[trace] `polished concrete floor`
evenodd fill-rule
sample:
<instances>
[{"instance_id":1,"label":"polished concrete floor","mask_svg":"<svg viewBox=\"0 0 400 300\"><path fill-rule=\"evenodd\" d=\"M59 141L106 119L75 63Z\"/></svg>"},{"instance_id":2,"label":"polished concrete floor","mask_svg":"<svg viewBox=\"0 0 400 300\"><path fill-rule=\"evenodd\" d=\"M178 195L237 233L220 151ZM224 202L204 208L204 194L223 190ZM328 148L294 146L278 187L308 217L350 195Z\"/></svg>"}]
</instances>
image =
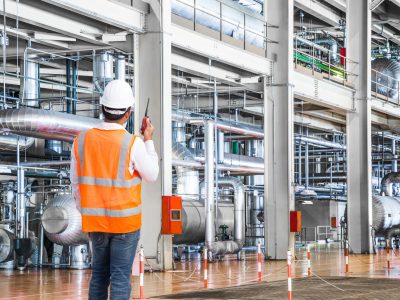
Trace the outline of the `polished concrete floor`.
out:
<instances>
[{"instance_id":1,"label":"polished concrete floor","mask_svg":"<svg viewBox=\"0 0 400 300\"><path fill-rule=\"evenodd\" d=\"M24 272L14 271L0 271L0 299L86 299L90 277L90 270L58 270L46 269L40 270L30 269ZM324 284L329 285L329 281L324 283L323 278L333 276L342 276L399 279L400 284L400 250L391 250L391 269L387 270L386 253L383 249L375 255L350 255L350 273L345 275L345 262L342 250L334 245L318 245L311 248L311 263L313 280L319 280ZM197 258L192 256L190 261L177 262L175 271L147 273L145 275L145 297L152 297L183 292L203 290L202 264ZM255 283L257 278L256 267L256 255L252 253L247 253L240 262L231 257L227 257L221 262L209 264L209 289L221 288ZM263 265L263 281L268 283L286 279L287 273L286 261L265 261ZM307 266L305 249L297 249L295 254L296 260L293 264L293 274L295 278L307 277ZM139 282L138 277L132 277L133 288L132 297L137 299ZM296 289L296 282L294 282L294 292Z\"/></svg>"}]
</instances>

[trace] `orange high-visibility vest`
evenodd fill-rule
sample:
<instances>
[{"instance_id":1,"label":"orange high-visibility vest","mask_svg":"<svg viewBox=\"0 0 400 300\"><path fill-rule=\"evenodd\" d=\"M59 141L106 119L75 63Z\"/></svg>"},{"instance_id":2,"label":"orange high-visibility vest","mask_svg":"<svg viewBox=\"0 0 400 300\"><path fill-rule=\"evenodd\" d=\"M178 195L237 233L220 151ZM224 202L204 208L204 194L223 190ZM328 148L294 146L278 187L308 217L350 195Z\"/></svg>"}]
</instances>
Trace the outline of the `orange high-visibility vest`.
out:
<instances>
[{"instance_id":1,"label":"orange high-visibility vest","mask_svg":"<svg viewBox=\"0 0 400 300\"><path fill-rule=\"evenodd\" d=\"M79 190L81 198L82 232L93 232L126 233L135 231L141 227L141 178L137 170L131 175L129 171L130 155L130 150L135 140L136 136L130 134L124 130L110 130L92 129L80 133L75 140L74 145L74 151L77 162L77 170L79 182Z\"/></svg>"}]
</instances>

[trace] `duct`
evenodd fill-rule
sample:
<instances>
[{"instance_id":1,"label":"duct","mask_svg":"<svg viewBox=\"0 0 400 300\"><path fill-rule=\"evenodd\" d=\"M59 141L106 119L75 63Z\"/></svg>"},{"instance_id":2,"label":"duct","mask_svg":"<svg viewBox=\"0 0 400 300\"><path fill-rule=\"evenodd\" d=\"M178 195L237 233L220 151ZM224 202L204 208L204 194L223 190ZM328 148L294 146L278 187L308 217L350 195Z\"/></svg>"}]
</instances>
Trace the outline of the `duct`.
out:
<instances>
[{"instance_id":1,"label":"duct","mask_svg":"<svg viewBox=\"0 0 400 300\"><path fill-rule=\"evenodd\" d=\"M184 146L186 146L186 130L185 123L173 121L172 124L172 139L173 141L181 144Z\"/></svg>"},{"instance_id":2,"label":"duct","mask_svg":"<svg viewBox=\"0 0 400 300\"><path fill-rule=\"evenodd\" d=\"M205 122L205 156L206 160L205 165L205 173L204 177L206 188L205 208L206 222L205 243L207 248L211 251L214 241L215 243L214 205L214 194L215 196L214 178L214 123L209 121Z\"/></svg>"},{"instance_id":3,"label":"duct","mask_svg":"<svg viewBox=\"0 0 400 300\"><path fill-rule=\"evenodd\" d=\"M35 62L28 60L24 60L21 67L21 70L24 75L23 77L20 77L20 90L22 91L21 95L21 99L24 105L29 106L38 107L39 103L38 101L40 88L39 85L39 64ZM31 99L37 99L35 100L29 100Z\"/></svg>"},{"instance_id":4,"label":"duct","mask_svg":"<svg viewBox=\"0 0 400 300\"><path fill-rule=\"evenodd\" d=\"M399 96L400 65L398 62L385 58L378 58L372 61L372 72L371 87L372 91L377 93L397 100Z\"/></svg>"},{"instance_id":5,"label":"duct","mask_svg":"<svg viewBox=\"0 0 400 300\"><path fill-rule=\"evenodd\" d=\"M3 134L1 135L0 136L0 150L5 151L16 151L17 147L17 144L18 136L13 134ZM36 139L28 137L20 137L19 142L19 146L21 151L24 151L31 147L34 143Z\"/></svg>"},{"instance_id":6,"label":"duct","mask_svg":"<svg viewBox=\"0 0 400 300\"><path fill-rule=\"evenodd\" d=\"M328 148L332 148L337 149L346 150L346 145L317 138L309 136L296 135L295 138L296 142L299 143L305 144L307 143L315 146L319 146Z\"/></svg>"},{"instance_id":7,"label":"duct","mask_svg":"<svg viewBox=\"0 0 400 300\"><path fill-rule=\"evenodd\" d=\"M392 172L387 174L382 178L381 183L381 194L384 196L389 196L389 197L393 196L393 187L392 189L393 183L400 183L400 172Z\"/></svg>"},{"instance_id":8,"label":"duct","mask_svg":"<svg viewBox=\"0 0 400 300\"><path fill-rule=\"evenodd\" d=\"M126 65L125 56L123 55L118 55L116 59L115 60L115 79L124 80L125 82L126 69Z\"/></svg>"},{"instance_id":9,"label":"duct","mask_svg":"<svg viewBox=\"0 0 400 300\"><path fill-rule=\"evenodd\" d=\"M53 242L62 245L76 245L88 243L88 237L86 233L82 233L81 215L76 206L73 196L68 194L55 196L46 206L46 207L41 218L43 227L47 237Z\"/></svg>"},{"instance_id":10,"label":"duct","mask_svg":"<svg viewBox=\"0 0 400 300\"><path fill-rule=\"evenodd\" d=\"M324 45L328 46L330 51L329 54L330 58L330 62L331 64L335 63L335 64L339 63L338 54L338 44L336 40L332 38L327 38L323 39L319 39L314 42L318 45Z\"/></svg>"},{"instance_id":11,"label":"duct","mask_svg":"<svg viewBox=\"0 0 400 300\"><path fill-rule=\"evenodd\" d=\"M102 93L107 83L113 80L113 58L110 52L104 52L94 56L93 63L93 81L96 91Z\"/></svg>"},{"instance_id":12,"label":"duct","mask_svg":"<svg viewBox=\"0 0 400 300\"><path fill-rule=\"evenodd\" d=\"M190 167L180 166L175 166L176 173L177 177L177 181L176 194L180 196L185 200L199 200L199 171L194 169ZM193 155L187 148L182 145L178 143L174 143L172 149L172 157L174 160L189 161L193 161L194 159Z\"/></svg>"},{"instance_id":13,"label":"duct","mask_svg":"<svg viewBox=\"0 0 400 300\"><path fill-rule=\"evenodd\" d=\"M216 124L216 128L224 132L230 132L255 138L260 139L264 139L264 132L262 128L257 127L245 124L239 124L226 121L222 120L217 120L217 123L213 120L207 120L207 122L211 122ZM175 121L182 122L189 124L193 124L200 125L204 124L206 116L203 116L185 111L177 110L173 110L171 118Z\"/></svg>"},{"instance_id":14,"label":"duct","mask_svg":"<svg viewBox=\"0 0 400 300\"><path fill-rule=\"evenodd\" d=\"M400 226L400 198L396 197L382 196L373 196L372 202L373 214L373 227L377 233L384 232L391 228Z\"/></svg>"},{"instance_id":15,"label":"duct","mask_svg":"<svg viewBox=\"0 0 400 300\"><path fill-rule=\"evenodd\" d=\"M0 131L6 132L10 132L25 136L38 138L60 140L70 142L72 142L76 136L80 131L89 129L100 126L103 122L102 120L75 115L62 113L48 110L43 110L31 108L22 108L18 109L9 109L0 111Z\"/></svg>"}]
</instances>

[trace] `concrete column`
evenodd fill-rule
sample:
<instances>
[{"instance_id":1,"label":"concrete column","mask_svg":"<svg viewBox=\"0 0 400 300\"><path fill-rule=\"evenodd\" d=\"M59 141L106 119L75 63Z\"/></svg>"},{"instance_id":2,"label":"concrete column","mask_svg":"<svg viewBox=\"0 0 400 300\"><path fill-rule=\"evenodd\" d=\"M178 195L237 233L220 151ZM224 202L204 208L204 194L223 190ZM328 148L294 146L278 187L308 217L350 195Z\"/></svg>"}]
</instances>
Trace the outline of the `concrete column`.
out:
<instances>
[{"instance_id":1,"label":"concrete column","mask_svg":"<svg viewBox=\"0 0 400 300\"><path fill-rule=\"evenodd\" d=\"M372 246L370 233L372 222L372 203L371 180L372 165L371 160L371 106L370 102L371 96L371 12L369 9L369 1L361 0L352 0L347 2L347 20L348 58L355 60L359 63L347 63L348 70L359 76L349 76L349 81L353 83L356 91L354 101L354 111L347 114L347 159L348 211L349 243L352 250L356 253L372 253Z\"/></svg>"},{"instance_id":2,"label":"concrete column","mask_svg":"<svg viewBox=\"0 0 400 300\"><path fill-rule=\"evenodd\" d=\"M287 249L294 250L294 234L289 232L289 211L294 209L294 141L293 130L294 126L293 119L293 89L290 83L293 70L293 13L294 5L293 0L267 0L265 6L266 17L268 22L280 28L268 28L268 38L277 42L268 44L268 57L274 60L272 81L267 82L268 97L265 101L264 111L265 149L265 196L264 201L265 227L266 255L274 259L286 259Z\"/></svg>"},{"instance_id":3,"label":"concrete column","mask_svg":"<svg viewBox=\"0 0 400 300\"><path fill-rule=\"evenodd\" d=\"M144 112L148 98L150 98L149 115L156 130L154 136L155 146L160 159L160 174L156 183L144 184L142 189L143 209L143 225L141 235L141 239L146 256L152 258L150 261L153 265L165 270L172 268L172 236L160 235L161 227L161 195L172 195L172 150L171 139L172 135L171 128L171 7L170 1L162 1L161 9L158 2L154 0L151 4L151 11L147 18L148 33L136 37L133 41L138 41L138 52L140 57L135 59L139 64L139 72L135 76L136 89L139 96L137 103L138 114L134 116L140 119L135 121L137 133L138 131L138 124L144 116Z\"/></svg>"}]
</instances>

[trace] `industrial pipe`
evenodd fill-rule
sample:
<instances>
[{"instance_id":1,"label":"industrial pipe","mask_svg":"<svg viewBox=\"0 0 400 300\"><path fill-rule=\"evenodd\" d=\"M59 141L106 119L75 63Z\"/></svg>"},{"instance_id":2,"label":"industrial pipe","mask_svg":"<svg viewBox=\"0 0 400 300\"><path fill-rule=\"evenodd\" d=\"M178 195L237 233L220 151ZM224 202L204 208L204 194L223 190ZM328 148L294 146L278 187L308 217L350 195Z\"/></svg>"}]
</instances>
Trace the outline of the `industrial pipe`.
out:
<instances>
[{"instance_id":1,"label":"industrial pipe","mask_svg":"<svg viewBox=\"0 0 400 300\"><path fill-rule=\"evenodd\" d=\"M214 180L214 123L208 120L205 124L205 156L206 160L205 165L205 173L206 195L205 201L206 221L206 227L205 242L206 246L209 250L213 248L213 245L215 241L215 233L214 206L214 197L215 193Z\"/></svg>"},{"instance_id":2,"label":"industrial pipe","mask_svg":"<svg viewBox=\"0 0 400 300\"><path fill-rule=\"evenodd\" d=\"M25 107L27 108L0 110L0 131L10 132L25 136L47 139L60 140L69 142L73 141L80 131L89 129L100 126L103 122L102 120L86 117L47 110L44 110Z\"/></svg>"},{"instance_id":3,"label":"industrial pipe","mask_svg":"<svg viewBox=\"0 0 400 300\"><path fill-rule=\"evenodd\" d=\"M16 151L17 147L17 144L18 136L17 136L13 134L2 134L4 135L0 135L0 150L5 151ZM20 137L19 142L19 146L21 151L25 151L33 145L35 141L35 139L30 137Z\"/></svg>"}]
</instances>

